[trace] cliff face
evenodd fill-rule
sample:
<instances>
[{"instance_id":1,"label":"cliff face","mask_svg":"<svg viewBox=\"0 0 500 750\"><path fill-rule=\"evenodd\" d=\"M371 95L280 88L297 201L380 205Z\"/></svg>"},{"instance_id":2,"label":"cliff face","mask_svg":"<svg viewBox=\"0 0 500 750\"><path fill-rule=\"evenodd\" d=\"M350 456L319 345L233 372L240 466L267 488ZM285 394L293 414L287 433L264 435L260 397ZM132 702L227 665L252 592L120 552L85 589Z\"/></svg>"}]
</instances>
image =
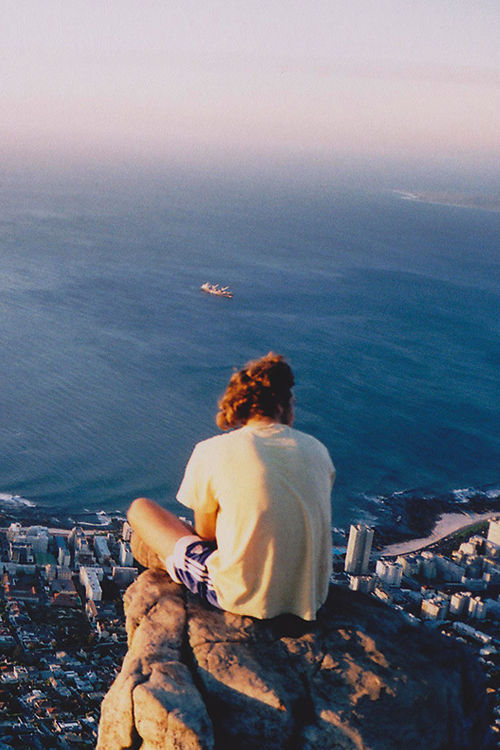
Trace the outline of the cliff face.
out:
<instances>
[{"instance_id":1,"label":"cliff face","mask_svg":"<svg viewBox=\"0 0 500 750\"><path fill-rule=\"evenodd\" d=\"M260 622L207 608L159 571L148 570L126 591L125 602L129 648L121 671L103 702L97 750L141 749L146 750L251 750L344 750L487 750L488 722L483 678L478 666L461 645L432 633L410 628L399 615L384 605L355 592L333 588L316 622L305 631L302 624L289 618Z\"/></svg>"}]
</instances>

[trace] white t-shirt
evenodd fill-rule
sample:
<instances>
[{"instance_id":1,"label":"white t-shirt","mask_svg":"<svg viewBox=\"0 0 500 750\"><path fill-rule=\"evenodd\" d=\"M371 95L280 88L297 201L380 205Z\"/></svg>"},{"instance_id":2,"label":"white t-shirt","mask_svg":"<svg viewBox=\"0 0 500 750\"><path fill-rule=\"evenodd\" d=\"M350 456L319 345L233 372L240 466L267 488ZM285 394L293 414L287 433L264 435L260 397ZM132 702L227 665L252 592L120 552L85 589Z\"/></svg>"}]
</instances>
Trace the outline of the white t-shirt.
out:
<instances>
[{"instance_id":1,"label":"white t-shirt","mask_svg":"<svg viewBox=\"0 0 500 750\"><path fill-rule=\"evenodd\" d=\"M221 607L228 611L264 619L284 613L295 614L306 620L313 620L327 596L332 562L331 539L331 490L336 472L326 447L312 436L278 423L264 424L253 423L236 430L216 436L197 444L187 465L177 500L194 510L206 513L217 512L216 525L217 550L208 558L208 567Z\"/></svg>"}]
</instances>

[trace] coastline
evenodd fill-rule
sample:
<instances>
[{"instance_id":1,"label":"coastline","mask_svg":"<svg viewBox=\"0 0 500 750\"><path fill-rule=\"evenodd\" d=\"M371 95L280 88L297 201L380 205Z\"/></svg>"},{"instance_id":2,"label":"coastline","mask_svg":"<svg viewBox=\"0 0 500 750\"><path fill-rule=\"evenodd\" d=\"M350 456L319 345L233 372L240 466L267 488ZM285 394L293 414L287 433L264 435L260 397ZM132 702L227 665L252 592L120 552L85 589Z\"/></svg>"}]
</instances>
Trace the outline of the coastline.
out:
<instances>
[{"instance_id":1,"label":"coastline","mask_svg":"<svg viewBox=\"0 0 500 750\"><path fill-rule=\"evenodd\" d=\"M500 212L500 204L497 199L489 201L482 198L474 200L474 197L454 194L452 195L427 193L423 192L412 192L395 189L391 191L403 200L428 204L433 205L469 209L477 209L492 212Z\"/></svg>"},{"instance_id":2,"label":"coastline","mask_svg":"<svg viewBox=\"0 0 500 750\"><path fill-rule=\"evenodd\" d=\"M486 520L499 515L498 511L490 511L483 513L446 513L439 517L430 535L426 537L409 540L405 542L399 542L388 545L380 551L379 556L383 557L407 554L421 550L453 533L472 525L482 520Z\"/></svg>"}]
</instances>

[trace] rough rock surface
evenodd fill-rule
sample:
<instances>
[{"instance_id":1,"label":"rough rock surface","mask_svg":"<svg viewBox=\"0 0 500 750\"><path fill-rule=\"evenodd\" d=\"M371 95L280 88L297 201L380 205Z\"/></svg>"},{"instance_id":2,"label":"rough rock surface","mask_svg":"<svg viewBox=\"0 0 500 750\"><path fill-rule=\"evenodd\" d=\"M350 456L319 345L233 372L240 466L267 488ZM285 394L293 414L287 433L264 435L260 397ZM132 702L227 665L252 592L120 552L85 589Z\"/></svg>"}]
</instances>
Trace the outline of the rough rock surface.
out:
<instances>
[{"instance_id":1,"label":"rough rock surface","mask_svg":"<svg viewBox=\"0 0 500 750\"><path fill-rule=\"evenodd\" d=\"M466 648L435 633L410 627L394 610L361 594L333 587L315 625L287 617L263 622L222 612L203 605L160 571L147 570L126 590L125 603L129 649L120 672L103 701L97 750L174 750L300 750L485 750L489 748L487 707L482 674Z\"/></svg>"}]
</instances>

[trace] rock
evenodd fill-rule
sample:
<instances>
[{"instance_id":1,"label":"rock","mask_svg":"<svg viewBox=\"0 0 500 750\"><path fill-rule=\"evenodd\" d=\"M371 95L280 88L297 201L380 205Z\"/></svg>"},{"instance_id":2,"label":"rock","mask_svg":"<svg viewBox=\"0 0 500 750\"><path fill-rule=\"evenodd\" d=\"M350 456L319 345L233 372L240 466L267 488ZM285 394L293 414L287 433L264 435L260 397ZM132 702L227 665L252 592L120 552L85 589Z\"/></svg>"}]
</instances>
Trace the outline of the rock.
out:
<instances>
[{"instance_id":1,"label":"rock","mask_svg":"<svg viewBox=\"0 0 500 750\"><path fill-rule=\"evenodd\" d=\"M222 612L204 605L159 570L147 570L126 590L125 603L129 648L120 673L103 701L97 750L234 750L421 750L489 750L488 715L483 674L469 651L460 644L429 630L414 628L385 604L359 593L333 587L316 623L305 623L289 616L263 622Z\"/></svg>"}]
</instances>

